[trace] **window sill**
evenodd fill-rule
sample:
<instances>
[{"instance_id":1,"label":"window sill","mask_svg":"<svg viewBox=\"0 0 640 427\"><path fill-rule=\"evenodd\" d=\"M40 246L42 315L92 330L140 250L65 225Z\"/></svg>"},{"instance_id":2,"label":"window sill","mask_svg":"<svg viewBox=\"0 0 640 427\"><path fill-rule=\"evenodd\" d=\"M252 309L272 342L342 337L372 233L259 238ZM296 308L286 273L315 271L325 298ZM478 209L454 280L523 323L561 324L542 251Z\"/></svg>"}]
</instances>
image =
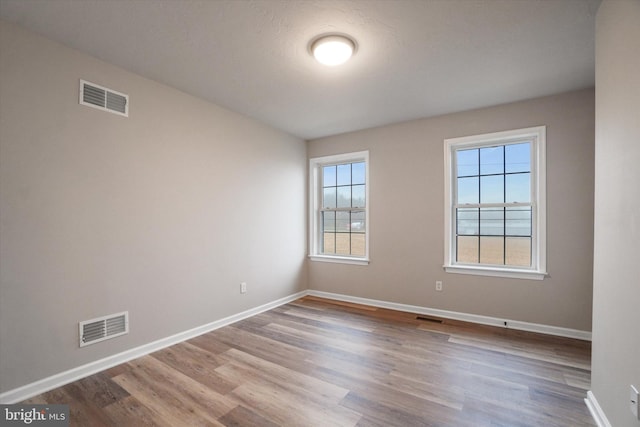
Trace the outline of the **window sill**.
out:
<instances>
[{"instance_id":1,"label":"window sill","mask_svg":"<svg viewBox=\"0 0 640 427\"><path fill-rule=\"evenodd\" d=\"M499 277L534 280L543 280L547 275L547 273L543 272L528 270L512 269L504 268L506 269L487 267L465 266L458 265L454 266L449 265L445 265L444 268L447 273L475 275Z\"/></svg>"},{"instance_id":2,"label":"window sill","mask_svg":"<svg viewBox=\"0 0 640 427\"><path fill-rule=\"evenodd\" d=\"M309 255L309 259L312 261L323 262L336 263L358 265L369 265L369 259L362 258L342 257L338 256L316 255Z\"/></svg>"}]
</instances>

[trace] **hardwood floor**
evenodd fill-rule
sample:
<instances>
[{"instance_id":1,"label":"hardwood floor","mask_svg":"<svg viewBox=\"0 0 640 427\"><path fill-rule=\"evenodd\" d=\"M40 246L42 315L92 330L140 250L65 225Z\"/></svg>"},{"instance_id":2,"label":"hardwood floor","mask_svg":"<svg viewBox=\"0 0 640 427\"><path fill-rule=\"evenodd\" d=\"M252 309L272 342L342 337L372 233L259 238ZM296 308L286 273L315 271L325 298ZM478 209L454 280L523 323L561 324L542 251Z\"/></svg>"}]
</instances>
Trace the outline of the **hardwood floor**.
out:
<instances>
[{"instance_id":1,"label":"hardwood floor","mask_svg":"<svg viewBox=\"0 0 640 427\"><path fill-rule=\"evenodd\" d=\"M307 297L29 399L26 403L66 403L70 405L72 426L199 426L203 425L258 426L595 426L583 401L590 384L590 343L581 341L447 320L417 319L415 314Z\"/></svg>"}]
</instances>

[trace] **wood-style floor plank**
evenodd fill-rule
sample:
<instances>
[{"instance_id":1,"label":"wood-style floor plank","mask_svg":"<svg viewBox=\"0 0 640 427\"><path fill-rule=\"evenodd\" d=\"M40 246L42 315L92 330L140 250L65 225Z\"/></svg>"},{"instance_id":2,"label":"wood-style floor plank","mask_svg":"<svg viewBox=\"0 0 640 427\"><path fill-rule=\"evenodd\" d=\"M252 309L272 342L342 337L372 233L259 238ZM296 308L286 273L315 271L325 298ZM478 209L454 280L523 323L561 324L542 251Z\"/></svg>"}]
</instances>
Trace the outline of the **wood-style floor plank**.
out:
<instances>
[{"instance_id":1,"label":"wood-style floor plank","mask_svg":"<svg viewBox=\"0 0 640 427\"><path fill-rule=\"evenodd\" d=\"M178 344L154 353L153 357L212 390L222 395L226 395L239 385L238 384L227 381L215 371L217 367L225 363L220 355L211 353L187 342Z\"/></svg>"},{"instance_id":2,"label":"wood-style floor plank","mask_svg":"<svg viewBox=\"0 0 640 427\"><path fill-rule=\"evenodd\" d=\"M161 415L143 404L134 397L130 396L105 407L104 410L109 419L112 420L113 425L126 426L134 424L137 426L147 426L172 427L168 420L163 419Z\"/></svg>"},{"instance_id":3,"label":"wood-style floor plank","mask_svg":"<svg viewBox=\"0 0 640 427\"><path fill-rule=\"evenodd\" d=\"M240 405L223 416L219 421L224 425L230 427L244 427L249 426L272 427L276 427L279 425Z\"/></svg>"},{"instance_id":4,"label":"wood-style floor plank","mask_svg":"<svg viewBox=\"0 0 640 427\"><path fill-rule=\"evenodd\" d=\"M582 341L444 319L421 320L414 314L350 303L341 303L314 297L307 297L118 366L32 398L24 403L70 404L71 426L331 426L510 426L595 426L583 400L590 385L590 343Z\"/></svg>"}]
</instances>

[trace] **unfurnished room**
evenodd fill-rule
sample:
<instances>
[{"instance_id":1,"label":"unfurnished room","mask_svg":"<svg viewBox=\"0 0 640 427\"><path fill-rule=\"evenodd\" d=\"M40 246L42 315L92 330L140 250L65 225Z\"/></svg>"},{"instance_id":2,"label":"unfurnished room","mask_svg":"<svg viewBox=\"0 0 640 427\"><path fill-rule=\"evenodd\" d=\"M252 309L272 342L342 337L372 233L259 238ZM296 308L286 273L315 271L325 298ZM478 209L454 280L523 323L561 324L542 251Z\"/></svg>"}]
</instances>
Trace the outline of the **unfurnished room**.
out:
<instances>
[{"instance_id":1,"label":"unfurnished room","mask_svg":"<svg viewBox=\"0 0 640 427\"><path fill-rule=\"evenodd\" d=\"M555 426L640 427L640 273L640 0L0 0L0 425L45 426Z\"/></svg>"}]
</instances>

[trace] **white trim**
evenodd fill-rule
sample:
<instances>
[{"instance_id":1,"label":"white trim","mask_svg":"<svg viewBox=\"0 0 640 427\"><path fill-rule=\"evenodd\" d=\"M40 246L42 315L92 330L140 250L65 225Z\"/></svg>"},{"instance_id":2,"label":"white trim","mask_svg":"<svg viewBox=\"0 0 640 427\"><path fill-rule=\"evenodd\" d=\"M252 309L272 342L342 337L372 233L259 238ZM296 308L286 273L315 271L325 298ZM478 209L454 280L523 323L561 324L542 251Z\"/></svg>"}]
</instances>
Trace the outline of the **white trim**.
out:
<instances>
[{"instance_id":1,"label":"white trim","mask_svg":"<svg viewBox=\"0 0 640 427\"><path fill-rule=\"evenodd\" d=\"M389 302L320 291L309 290L308 295L341 301L354 303L389 309L433 316L485 325L495 326L505 328L504 323L506 320L509 329L519 330L590 341L592 332L560 327L526 322L458 312L405 304Z\"/></svg>"},{"instance_id":2,"label":"white trim","mask_svg":"<svg viewBox=\"0 0 640 427\"><path fill-rule=\"evenodd\" d=\"M309 258L312 261L324 262L337 263L359 265L368 265L370 261L367 259L361 258L345 257L325 255L310 255Z\"/></svg>"},{"instance_id":3,"label":"white trim","mask_svg":"<svg viewBox=\"0 0 640 427\"><path fill-rule=\"evenodd\" d=\"M444 139L444 192L445 196L444 211L445 218L444 237L444 267L447 272L456 273L541 280L547 276L546 263L546 125L527 128L454 138ZM453 237L454 212L453 203L456 198L452 183L455 160L453 156L453 149L459 147L471 148L484 146L489 143L506 144L524 140L533 140L531 147L531 167L532 181L531 189L532 223L534 232L532 236L532 268L526 269L519 269L507 267L479 265L461 265L455 263L455 245Z\"/></svg>"},{"instance_id":4,"label":"white trim","mask_svg":"<svg viewBox=\"0 0 640 427\"><path fill-rule=\"evenodd\" d=\"M457 265L453 266L444 266L444 270L448 273L465 274L472 275L513 278L521 279L542 280L546 277L547 272L540 272L528 270L523 270L504 268L494 268L483 266L470 266Z\"/></svg>"},{"instance_id":5,"label":"white trim","mask_svg":"<svg viewBox=\"0 0 640 427\"><path fill-rule=\"evenodd\" d=\"M592 391L587 391L587 398L584 399L585 403L589 410L594 420L598 427L610 427L612 426L608 420L604 412L597 401L595 396Z\"/></svg>"},{"instance_id":6,"label":"white trim","mask_svg":"<svg viewBox=\"0 0 640 427\"><path fill-rule=\"evenodd\" d=\"M101 359L54 375L0 394L0 403L5 404L16 403L61 386L134 359L198 336L269 310L307 295L307 291L302 291L262 305L186 331Z\"/></svg>"},{"instance_id":7,"label":"white trim","mask_svg":"<svg viewBox=\"0 0 640 427\"><path fill-rule=\"evenodd\" d=\"M313 261L332 262L336 263L366 265L369 263L370 207L370 173L369 150L364 151L317 157L309 159L309 259ZM363 257L349 257L319 254L319 237L318 233L321 198L319 189L320 169L322 166L342 163L352 163L364 160L365 164L365 254Z\"/></svg>"}]
</instances>

